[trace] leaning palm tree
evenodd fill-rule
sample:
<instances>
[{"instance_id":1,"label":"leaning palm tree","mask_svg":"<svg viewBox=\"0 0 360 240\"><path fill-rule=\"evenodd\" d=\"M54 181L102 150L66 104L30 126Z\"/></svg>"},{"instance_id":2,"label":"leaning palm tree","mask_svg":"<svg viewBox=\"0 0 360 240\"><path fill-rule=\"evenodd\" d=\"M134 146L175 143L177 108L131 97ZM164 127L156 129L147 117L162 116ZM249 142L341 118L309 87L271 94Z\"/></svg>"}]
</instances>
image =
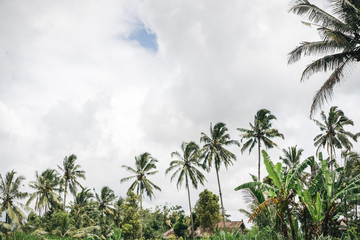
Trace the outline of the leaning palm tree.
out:
<instances>
[{"instance_id":1,"label":"leaning palm tree","mask_svg":"<svg viewBox=\"0 0 360 240\"><path fill-rule=\"evenodd\" d=\"M353 121L345 116L343 112L335 106L332 106L327 117L323 110L320 115L322 121L314 120L314 121L319 127L322 133L318 134L314 139L314 144L317 148L317 151L319 151L320 147L326 148L331 160L332 164L334 164L335 158L335 148L342 149L350 150L353 146L350 139L356 141L357 139L357 135L347 131L345 131L344 126L349 125L353 125Z\"/></svg>"},{"instance_id":2,"label":"leaning palm tree","mask_svg":"<svg viewBox=\"0 0 360 240\"><path fill-rule=\"evenodd\" d=\"M241 150L242 154L245 150L249 149L249 154L257 144L258 150L258 181L260 181L260 169L261 143L263 143L266 148L270 148L277 147L277 144L270 139L278 136L284 139L283 133L282 135L277 129L272 128L272 124L271 121L277 119L269 110L265 109L260 109L256 114L254 118L254 123L249 123L251 129L237 128L241 133L241 142L245 139L247 140L242 147Z\"/></svg>"},{"instance_id":3,"label":"leaning palm tree","mask_svg":"<svg viewBox=\"0 0 360 240\"><path fill-rule=\"evenodd\" d=\"M40 175L36 171L36 180L29 183L30 188L34 189L36 192L31 193L29 199L25 205L29 205L36 198L35 206L35 210L39 210L39 215L41 215L41 210L44 209L45 213L51 208L61 208L60 195L62 191L61 182L62 184L61 178L56 170L52 169L47 169Z\"/></svg>"},{"instance_id":4,"label":"leaning palm tree","mask_svg":"<svg viewBox=\"0 0 360 240\"><path fill-rule=\"evenodd\" d=\"M136 169L129 166L123 165L122 167L134 175L120 179L120 183L123 183L133 179L136 180L129 186L128 193L132 191L136 188L136 192L139 198L141 211L141 223L142 221L142 200L144 192L151 200L155 196L153 190L155 189L161 191L161 189L147 178L147 176L153 175L157 173L154 169L156 169L156 162L159 162L154 158L152 157L150 153L144 152L146 153L141 154L135 158L135 163ZM142 226L141 228L141 238L142 236Z\"/></svg>"},{"instance_id":5,"label":"leaning palm tree","mask_svg":"<svg viewBox=\"0 0 360 240\"><path fill-rule=\"evenodd\" d=\"M343 81L344 74L356 63L360 61L360 14L360 3L356 0L327 0L330 4L329 8L332 13L326 11L306 0L293 0L292 5L289 11L301 16L305 16L310 22L304 24L311 26L315 26L321 38L319 41L307 42L303 42L297 47L289 53L289 63L294 63L304 56L319 55L324 56L314 61L306 67L301 76L301 81L307 79L315 73L331 71L331 74L316 93L311 107L310 118L316 109L322 106L324 102L331 98L333 94L333 87Z\"/></svg>"},{"instance_id":6,"label":"leaning palm tree","mask_svg":"<svg viewBox=\"0 0 360 240\"><path fill-rule=\"evenodd\" d=\"M210 167L214 165L216 172L217 179L222 210L223 223L225 228L225 212L224 208L222 195L219 174L221 164L224 164L225 168L233 164L232 160L236 160L236 155L231 152L227 149L225 147L232 145L240 146L239 142L235 140L231 140L225 123L219 122L212 127L212 124L210 124L210 136L202 132L200 140L204 145L202 149L204 152L204 164Z\"/></svg>"},{"instance_id":7,"label":"leaning palm tree","mask_svg":"<svg viewBox=\"0 0 360 240\"><path fill-rule=\"evenodd\" d=\"M16 172L13 170L7 173L4 178L0 175L0 201L1 199L0 208L0 216L5 210L6 212L5 223L9 223L22 224L22 220L26 218L25 214L23 212L17 205L22 203L16 201L23 199L27 196L27 192L21 192L20 190L21 182L25 179L23 176L15 177Z\"/></svg>"},{"instance_id":8,"label":"leaning palm tree","mask_svg":"<svg viewBox=\"0 0 360 240\"><path fill-rule=\"evenodd\" d=\"M170 162L170 166L165 173L167 174L171 171L176 170L171 177L171 181L178 176L177 181L177 188L180 189L182 184L185 179L185 186L187 190L188 194L189 209L190 211L191 225L192 230L191 235L193 239L194 226L192 212L190 195L189 184L189 178L192 185L196 190L199 182L203 186L206 179L202 172L197 168L203 168L204 170L204 165L200 163L200 155L199 146L194 142L187 143L183 142L181 146L181 154L177 151L171 153L171 157L177 159Z\"/></svg>"},{"instance_id":9,"label":"leaning palm tree","mask_svg":"<svg viewBox=\"0 0 360 240\"><path fill-rule=\"evenodd\" d=\"M75 195L76 195L77 186L79 186L83 188L79 182L78 182L77 178L80 178L85 179L85 172L86 171L78 169L82 166L75 164L77 157L74 153L68 157L66 156L63 161L63 167L58 166L59 169L63 172L63 176L62 176L64 183L64 192L63 207L65 211L66 209L66 202L67 188L69 187L70 191Z\"/></svg>"}]
</instances>

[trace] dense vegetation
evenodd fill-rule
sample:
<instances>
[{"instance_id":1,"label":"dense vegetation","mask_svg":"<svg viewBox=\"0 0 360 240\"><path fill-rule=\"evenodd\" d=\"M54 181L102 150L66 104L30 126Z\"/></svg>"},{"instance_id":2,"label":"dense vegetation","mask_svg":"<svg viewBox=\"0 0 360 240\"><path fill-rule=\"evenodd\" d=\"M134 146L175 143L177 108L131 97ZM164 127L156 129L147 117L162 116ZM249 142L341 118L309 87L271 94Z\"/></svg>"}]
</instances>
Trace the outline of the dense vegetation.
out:
<instances>
[{"instance_id":1,"label":"dense vegetation","mask_svg":"<svg viewBox=\"0 0 360 240\"><path fill-rule=\"evenodd\" d=\"M173 229L173 238L194 238L195 229L203 229L203 233L210 233L212 239L360 239L359 207L360 187L360 153L353 151L353 146L360 134L347 131L345 127L354 123L338 107L331 107L329 113L321 112L319 120L313 120L321 131L314 139L314 145L317 149L313 156L303 157L303 149L293 146L283 149L283 154L278 161L274 162L265 150L278 145L271 139L277 137L284 138L283 134L271 125L277 119L268 109L261 109L255 115L253 123L249 123L250 128L239 128L241 142L231 138L225 123L220 122L210 126L209 134L202 132L200 138L201 147L196 142L182 143L180 152L176 151L171 154L172 159L165 174L172 172L171 180L176 180L178 190L184 184L188 195L189 215L186 215L181 206L157 206L153 209L143 209L142 202L144 197L155 197L155 190L161 191L160 187L150 180L151 176L158 173L156 169L157 160L149 153L145 152L135 157L135 167L122 165L131 175L121 179L120 183L132 181L125 198L116 196L113 190L105 185L99 193L82 185L80 179L85 180L86 174L76 162L77 158L74 154L64 158L62 166L35 174L35 179L26 183L33 191L29 193L22 190L25 179L14 170L0 175L0 213L4 215L4 221L0 223L0 238L13 239L85 239L162 239L168 230ZM298 61L301 57L316 54L329 54L309 64L304 71L301 80L306 79L316 72L332 70L331 74L316 94L311 109L311 114L332 96L334 86L340 82L346 69L354 62L360 62L360 23L359 19L360 3L354 0L332 0L330 7L335 11L331 14L305 0L293 0L290 12L308 17L310 22L305 24L317 27L322 39L316 42L303 42L290 53L289 64ZM235 229L231 233L214 228L221 222L224 228L227 217L223 201L219 171L223 165L226 169L235 163L236 155L228 149L230 145L239 146L243 152L257 147L258 176L252 175L253 181L241 184L234 190L242 192L248 204L248 209L240 209L253 224L253 228L245 230ZM215 171L218 185L219 196L205 189L192 209L190 186L195 188L206 183L205 172L209 172L213 167ZM260 173L261 155L267 171L263 179Z\"/></svg>"}]
</instances>

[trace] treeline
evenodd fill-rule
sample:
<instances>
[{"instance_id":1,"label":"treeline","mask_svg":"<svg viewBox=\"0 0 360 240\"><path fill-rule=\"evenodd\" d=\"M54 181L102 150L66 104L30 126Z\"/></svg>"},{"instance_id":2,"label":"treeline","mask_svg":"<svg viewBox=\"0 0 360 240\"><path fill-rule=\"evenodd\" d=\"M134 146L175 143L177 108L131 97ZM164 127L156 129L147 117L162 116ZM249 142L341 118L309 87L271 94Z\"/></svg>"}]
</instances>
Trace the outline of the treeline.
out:
<instances>
[{"instance_id":1,"label":"treeline","mask_svg":"<svg viewBox=\"0 0 360 240\"><path fill-rule=\"evenodd\" d=\"M331 107L328 114L321 112L321 120L314 120L321 132L314 139L314 145L318 148L315 157L309 157L304 160L302 156L303 150L296 146L285 149L279 163L274 164L263 148L269 149L277 146L273 139L277 137L285 137L271 125L277 118L267 109L259 110L248 128L238 128L241 137L240 142L231 138L224 123L210 124L209 134L202 132L200 139L201 146L194 142L181 143L180 151L171 152L172 159L166 172L176 184L177 188L186 187L190 212L187 216L180 206L157 206L154 210L142 208L143 197L155 197L155 190L162 190L150 178L159 172L156 169L157 160L148 152L136 156L133 166L121 166L129 172L129 176L119 180L123 183L131 181L126 198L117 197L112 189L106 186L98 192L85 187L80 183L81 179L85 180L85 173L76 162L76 154L65 157L62 164L55 169L48 169L41 173L36 172L36 179L28 183L33 192L27 193L21 190L25 179L13 171L0 176L0 211L5 214L5 222L0 224L0 234L4 237L19 232L41 236L49 236L103 239L134 239L138 238L153 239L161 239L166 231L173 228L175 237L193 238L195 230L200 226L213 233L215 225L222 221L224 228L227 217L223 203L219 172L221 167L230 167L236 159L236 155L227 148L232 145L241 147L241 152L258 150L258 171L257 176L252 175L253 182L242 184L235 189L243 191L250 208L242 210L255 225L255 229L264 229L275 237L289 239L311 239L322 236L341 237L347 236L351 238L358 236L360 226L358 219L358 199L360 195L360 155L352 151L353 145L360 134L347 131L343 128L354 123L338 107ZM201 193L194 210L189 188L207 184L205 174L213 168L216 175L219 192L218 196L206 190ZM268 175L261 179L260 167L261 161L261 151ZM340 150L342 154L335 154Z\"/></svg>"}]
</instances>

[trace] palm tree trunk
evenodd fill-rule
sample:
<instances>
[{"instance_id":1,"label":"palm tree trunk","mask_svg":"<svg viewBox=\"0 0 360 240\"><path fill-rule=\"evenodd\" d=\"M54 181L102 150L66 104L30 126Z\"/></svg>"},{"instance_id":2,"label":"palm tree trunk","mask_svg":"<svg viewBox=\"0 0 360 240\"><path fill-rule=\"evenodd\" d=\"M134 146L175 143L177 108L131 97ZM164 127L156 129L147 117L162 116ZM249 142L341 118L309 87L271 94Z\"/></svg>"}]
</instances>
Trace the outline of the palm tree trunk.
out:
<instances>
[{"instance_id":1,"label":"palm tree trunk","mask_svg":"<svg viewBox=\"0 0 360 240\"><path fill-rule=\"evenodd\" d=\"M261 162L260 155L260 138L258 138L258 182L261 182L260 177L260 160Z\"/></svg>"},{"instance_id":2,"label":"palm tree trunk","mask_svg":"<svg viewBox=\"0 0 360 240\"><path fill-rule=\"evenodd\" d=\"M141 240L143 237L143 214L142 199L142 194L140 194L140 211L141 223L140 228Z\"/></svg>"},{"instance_id":3,"label":"palm tree trunk","mask_svg":"<svg viewBox=\"0 0 360 240\"><path fill-rule=\"evenodd\" d=\"M289 220L289 222L291 230L293 240L296 240L297 239L296 235L296 231L295 230L293 221L291 215L289 208L288 207L287 212Z\"/></svg>"},{"instance_id":4,"label":"palm tree trunk","mask_svg":"<svg viewBox=\"0 0 360 240\"><path fill-rule=\"evenodd\" d=\"M66 201L67 187L68 183L66 179L65 178L65 182L64 197L64 201L63 206L65 213L66 211Z\"/></svg>"},{"instance_id":5,"label":"palm tree trunk","mask_svg":"<svg viewBox=\"0 0 360 240\"><path fill-rule=\"evenodd\" d=\"M192 210L191 204L190 193L188 183L188 178L186 175L186 186L188 193L189 208L190 210L191 226L191 239L193 239L194 227L193 219Z\"/></svg>"},{"instance_id":6,"label":"palm tree trunk","mask_svg":"<svg viewBox=\"0 0 360 240\"><path fill-rule=\"evenodd\" d=\"M225 229L225 214L222 195L221 189L219 176L218 172L218 168L216 167L215 166L217 176L217 180L218 184L219 192L221 202L222 212L223 221L224 231Z\"/></svg>"}]
</instances>

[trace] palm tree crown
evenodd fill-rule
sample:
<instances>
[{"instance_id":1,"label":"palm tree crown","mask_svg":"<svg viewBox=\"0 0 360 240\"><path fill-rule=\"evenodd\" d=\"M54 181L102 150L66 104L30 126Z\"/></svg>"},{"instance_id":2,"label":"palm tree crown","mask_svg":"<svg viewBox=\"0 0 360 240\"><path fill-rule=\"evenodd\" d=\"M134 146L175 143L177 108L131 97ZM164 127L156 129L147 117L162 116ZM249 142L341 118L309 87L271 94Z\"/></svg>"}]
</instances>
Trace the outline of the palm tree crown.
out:
<instances>
[{"instance_id":1,"label":"palm tree crown","mask_svg":"<svg viewBox=\"0 0 360 240\"><path fill-rule=\"evenodd\" d=\"M58 166L58 167L63 173L63 178L65 186L64 191L64 203L63 201L64 209L65 210L66 199L67 189L69 186L70 192L74 195L76 195L77 185L81 187L82 188L81 184L78 182L77 178L80 178L85 179L85 171L78 169L82 166L75 164L76 159L77 161L77 157L74 153L68 157L65 157L63 161L63 167Z\"/></svg>"},{"instance_id":2,"label":"palm tree crown","mask_svg":"<svg viewBox=\"0 0 360 240\"><path fill-rule=\"evenodd\" d=\"M320 147L326 148L331 160L334 160L335 148L341 149L344 148L349 151L353 146L349 138L356 141L358 134L354 134L350 132L344 130L344 126L349 125L353 125L353 121L345 116L344 113L335 106L332 106L327 117L323 110L320 115L322 122L315 120L314 121L319 127L322 133L321 133L314 138L314 145L319 148L317 150L319 151Z\"/></svg>"},{"instance_id":3,"label":"palm tree crown","mask_svg":"<svg viewBox=\"0 0 360 240\"><path fill-rule=\"evenodd\" d=\"M333 87L337 84L341 82L345 72L356 62L360 62L360 2L356 0L329 0L333 15L306 0L293 0L290 12L302 16L306 16L310 22L305 24L311 26L316 26L321 39L320 41L310 42L303 42L297 47L289 53L289 63L293 63L299 60L301 57L321 54L326 55L314 61L306 67L301 76L301 81L305 80L315 73L331 71L331 74L314 96L310 114L311 117L315 110L319 107L333 95Z\"/></svg>"},{"instance_id":4,"label":"palm tree crown","mask_svg":"<svg viewBox=\"0 0 360 240\"><path fill-rule=\"evenodd\" d=\"M151 182L146 176L153 175L159 171L154 171L156 167L155 163L158 161L152 157L150 153L146 152L136 157L135 158L135 163L136 169L129 166L123 165L122 167L135 175L120 179L121 183L128 181L132 179L136 180L130 186L128 191L134 191L135 187L138 196L142 196L145 191L147 196L151 199L154 195L153 189L162 190L158 186Z\"/></svg>"},{"instance_id":5,"label":"palm tree crown","mask_svg":"<svg viewBox=\"0 0 360 240\"><path fill-rule=\"evenodd\" d=\"M284 139L283 133L282 135L277 129L272 128L272 124L271 121L277 119L269 110L265 109L260 109L256 114L254 118L254 123L249 123L251 129L237 128L241 133L241 141L247 140L243 145L241 149L242 153L249 148L249 154L256 144L258 147L258 181L260 181L260 149L262 143L267 148L272 148L276 146L277 148L277 144L270 139L278 136Z\"/></svg>"},{"instance_id":6,"label":"palm tree crown","mask_svg":"<svg viewBox=\"0 0 360 240\"><path fill-rule=\"evenodd\" d=\"M42 208L46 212L52 207L61 207L59 192L60 194L63 190L61 186L62 181L57 171L53 169L47 169L40 175L36 171L36 180L29 183L30 188L34 189L36 192L31 193L28 201L27 202L27 206L36 198L35 206L35 210L38 210L40 215Z\"/></svg>"},{"instance_id":7,"label":"palm tree crown","mask_svg":"<svg viewBox=\"0 0 360 240\"><path fill-rule=\"evenodd\" d=\"M19 207L15 205L16 201L23 199L27 196L27 192L21 192L20 189L21 182L25 179L23 176L15 177L16 172L14 170L7 173L4 178L0 175L0 201L1 199L0 208L0 215L4 211L6 211L6 217L5 222L10 224L10 220L16 224L22 224L22 220L27 217L25 215Z\"/></svg>"}]
</instances>

